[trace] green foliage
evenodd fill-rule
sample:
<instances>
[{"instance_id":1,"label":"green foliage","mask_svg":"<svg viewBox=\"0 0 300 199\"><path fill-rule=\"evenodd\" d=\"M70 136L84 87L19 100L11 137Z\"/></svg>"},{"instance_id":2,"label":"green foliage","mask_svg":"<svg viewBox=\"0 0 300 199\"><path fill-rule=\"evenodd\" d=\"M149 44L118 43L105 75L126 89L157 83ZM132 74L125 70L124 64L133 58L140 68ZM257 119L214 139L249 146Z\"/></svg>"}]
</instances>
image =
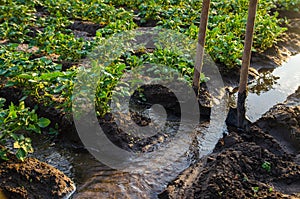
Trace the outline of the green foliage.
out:
<instances>
[{"instance_id":1,"label":"green foliage","mask_svg":"<svg viewBox=\"0 0 300 199\"><path fill-rule=\"evenodd\" d=\"M7 77L14 77L20 74L30 72L41 73L50 72L54 71L61 70L62 66L59 64L54 63L51 59L44 56L32 59L31 58L32 54L31 53L27 53L23 51L19 51L17 48L19 44L14 44L12 43L6 46L0 46L0 75Z\"/></svg>"},{"instance_id":2,"label":"green foliage","mask_svg":"<svg viewBox=\"0 0 300 199\"><path fill-rule=\"evenodd\" d=\"M171 68L175 69L184 77L187 82L192 82L193 75L194 71L194 65L193 60L190 59L184 56L177 51L178 52L170 51L172 50L158 48L157 50L156 50L152 53L145 56L145 61L148 62L155 64L167 66ZM206 82L208 79L203 73L200 78L201 78L201 82Z\"/></svg>"},{"instance_id":3,"label":"green foliage","mask_svg":"<svg viewBox=\"0 0 300 199\"><path fill-rule=\"evenodd\" d=\"M129 22L133 22L133 15L131 12L127 11L122 8L117 8L112 5L105 3L101 0L91 0L79 1L57 0L56 1L50 0L46 0L39 4L46 8L50 14L58 12L57 11L61 12L65 16L72 19L76 19L98 23L104 26L112 22L116 22L117 20L121 20Z\"/></svg>"},{"instance_id":4,"label":"green foliage","mask_svg":"<svg viewBox=\"0 0 300 199\"><path fill-rule=\"evenodd\" d=\"M84 57L91 48L91 44L76 38L67 28L70 23L69 19L89 21L96 22L104 27L98 30L100 35L105 36L120 32L126 30L134 29L136 26L133 19L135 14L139 19L142 24L151 21L156 21L158 25L183 32L196 39L199 25L202 2L193 0L178 0L174 1L158 0L143 1L139 0L129 1L117 1L97 0L75 1L59 0L55 1L49 0L43 1L31 0L19 1L4 1L0 20L1 24L0 27L3 39L7 38L13 41L29 41L31 44L39 47L41 52L48 54L54 53L60 55L60 59L65 60L78 60ZM230 0L220 1L215 0L211 2L211 6L206 45L206 52L212 56L215 61L222 63L228 67L229 69L241 65L241 58L243 50L243 46L247 14L247 9L249 1L245 0L234 1ZM282 21L278 19L278 14L272 10L283 8L288 9L299 4L299 0L263 0L259 2L254 39L254 51L263 51L270 47L280 39L280 36L286 29L279 26ZM36 6L40 6L49 12L50 16L43 16L37 19L34 14ZM36 38L30 39L27 34L33 28L39 28ZM42 27L44 31L39 31Z\"/></svg>"},{"instance_id":5,"label":"green foliage","mask_svg":"<svg viewBox=\"0 0 300 199\"><path fill-rule=\"evenodd\" d=\"M101 73L100 77L96 91L96 108L98 115L102 116L107 112L109 111L109 103L111 99L113 88L118 84L118 80L120 79L123 74L126 67L126 65L122 63L115 63L117 64L112 64L104 68L101 68L100 75ZM126 95L126 90L120 90L121 94Z\"/></svg>"},{"instance_id":6,"label":"green foliage","mask_svg":"<svg viewBox=\"0 0 300 199\"><path fill-rule=\"evenodd\" d=\"M1 0L0 5L0 41L6 40L6 44L0 44L0 73L1 87L15 87L22 88L24 100L27 96L46 106L53 106L67 113L71 110L72 93L75 79L82 70L72 66L64 67L63 63L77 64L83 59L97 46L105 45L105 38L109 38L113 34L137 28L136 22L142 25L153 24L183 33L194 39L198 37L198 30L202 1L194 0L151 0L147 1L137 0L130 1L126 0L44 0ZM222 1L212 0L206 42L206 51L215 61L223 64L229 69L240 66L243 49L247 14L248 0L226 0ZM112 92L123 74L146 63L153 64L150 72L159 73L162 65L169 66L167 74L171 71L179 72L182 79L191 83L193 75L193 61L183 53L172 49L158 48L152 52L137 56L127 52L123 55L117 54L112 54L115 59L110 65L101 66L94 72L100 72L101 74L96 91L96 107L99 115L104 115L109 109ZM12 104L6 110L1 99L1 115L0 140L3 146L5 141L10 139L14 140L17 158L22 159L32 150L29 139L24 135L30 132L40 133L40 129L49 125L49 120L42 118L38 118L35 112L25 108L23 102L18 106ZM263 51L278 42L286 29L279 26L283 21L278 18L278 14L273 10L284 9L295 9L300 4L300 0L260 0L255 30L253 51ZM96 33L96 37L91 41L77 35L70 27L74 21L83 21L97 24L101 27ZM6 159L7 149L0 149L0 158ZM201 81L204 82L209 80L201 73ZM121 95L128 95L128 90L120 90ZM104 52L103 57L107 56L108 52ZM116 49L105 49L110 52ZM51 134L58 133L51 130ZM84 78L92 78L88 76Z\"/></svg>"},{"instance_id":7,"label":"green foliage","mask_svg":"<svg viewBox=\"0 0 300 199\"><path fill-rule=\"evenodd\" d=\"M70 69L66 71L62 71L62 67L61 64L56 64L50 59L46 57L41 57L30 60L31 54L16 50L16 45L11 45L7 46L0 46L0 76L7 78L6 87L13 86L19 87L23 89L25 95L29 95L33 97L38 101L46 105L55 105L63 107L67 110L70 110L71 106L70 100L73 87L73 80L77 72L74 68L70 68ZM57 100L63 103L61 104L57 104Z\"/></svg>"},{"instance_id":8,"label":"green foliage","mask_svg":"<svg viewBox=\"0 0 300 199\"><path fill-rule=\"evenodd\" d=\"M300 4L300 0L273 0L276 5L283 10L290 10L294 11L299 12Z\"/></svg>"},{"instance_id":9,"label":"green foliage","mask_svg":"<svg viewBox=\"0 0 300 199\"><path fill-rule=\"evenodd\" d=\"M0 38L4 39L8 39L12 41L15 41L22 42L28 38L27 33L31 32L30 27L33 26L34 22L35 22L36 18L34 14L35 10L33 6L19 4L15 1L8 0L4 0L0 2Z\"/></svg>"},{"instance_id":10,"label":"green foliage","mask_svg":"<svg viewBox=\"0 0 300 199\"><path fill-rule=\"evenodd\" d=\"M161 75L165 79L169 77L167 75L179 73L184 81L192 83L193 72L194 70L193 61L185 57L178 52L162 49L159 48L152 53L144 54L143 56L139 57L128 52L124 54L122 59L118 60L107 66L103 66L99 65L100 71L100 78L98 82L98 86L96 90L96 105L97 113L102 116L109 111L109 103L112 96L112 92L115 88L125 71L130 72L131 69L136 68L145 64L151 64L151 68L146 71L150 74L152 72L157 75ZM118 95L126 96L130 95L126 89L126 84L122 89L118 91ZM210 79L201 72L201 82L205 82ZM162 66L166 66L166 68L162 68ZM169 78L174 78L173 76Z\"/></svg>"},{"instance_id":11,"label":"green foliage","mask_svg":"<svg viewBox=\"0 0 300 199\"><path fill-rule=\"evenodd\" d=\"M266 161L262 164L262 168L268 172L272 171L271 170L271 163Z\"/></svg>"},{"instance_id":12,"label":"green foliage","mask_svg":"<svg viewBox=\"0 0 300 199\"><path fill-rule=\"evenodd\" d=\"M114 22L112 22L103 28L99 30L99 34L100 33L103 35L111 35L115 33L119 33L123 31L130 30L131 30L137 27L137 26L134 22L130 21L129 22L124 20L117 20Z\"/></svg>"},{"instance_id":13,"label":"green foliage","mask_svg":"<svg viewBox=\"0 0 300 199\"><path fill-rule=\"evenodd\" d=\"M212 0L211 5L206 44L206 52L211 55L215 62L219 62L225 65L230 69L241 65L241 61L243 49L249 0L224 0L226 1ZM137 0L133 1L112 1L112 5L125 6L131 9L138 10L138 15L142 24L151 21L156 21L158 25L185 33L191 37L196 39L199 25L202 1L186 0L178 0L174 1L158 0L142 1ZM272 11L282 6L297 4L298 0L261 0L259 4L257 15L253 51L263 51L270 47L275 43L279 41L282 34L286 29L279 26L282 20L278 19L278 14Z\"/></svg>"},{"instance_id":14,"label":"green foliage","mask_svg":"<svg viewBox=\"0 0 300 199\"><path fill-rule=\"evenodd\" d=\"M210 14L208 28L206 47L206 52L210 54L215 61L225 64L229 69L241 65L241 61L243 50L243 46L245 35L248 8L249 0L243 0L235 1L227 0L225 1L213 1ZM256 20L253 44L253 51L263 51L270 47L275 43L280 40L280 37L286 29L279 26L281 20L278 19L278 13L271 13L271 10L275 8L275 5L270 1L265 0L259 2Z\"/></svg>"},{"instance_id":15,"label":"green foliage","mask_svg":"<svg viewBox=\"0 0 300 199\"><path fill-rule=\"evenodd\" d=\"M77 61L87 55L87 51L85 50L89 48L89 44L88 42L84 42L82 38L76 39L78 38L75 38L74 34L69 31L68 33L63 33L59 31L58 31L52 26L47 26L36 38L36 39L31 42L31 46L35 46L39 47L39 52L48 54L49 55L55 53L53 54L59 55L59 60L73 61Z\"/></svg>"},{"instance_id":16,"label":"green foliage","mask_svg":"<svg viewBox=\"0 0 300 199\"><path fill-rule=\"evenodd\" d=\"M41 128L45 128L50 124L50 120L46 118L38 118L38 117L34 110L29 110L29 108L26 108L24 102L22 102L17 106L11 103L8 108L4 108L5 99L0 97L0 146L2 146L0 149L0 158L6 160L7 160L7 148L2 147L8 145L13 140L13 146L12 146L15 150L15 154L18 159L23 160L28 153L32 153L33 149L31 145L31 139L23 135L33 132L39 134L41 133Z\"/></svg>"},{"instance_id":17,"label":"green foliage","mask_svg":"<svg viewBox=\"0 0 300 199\"><path fill-rule=\"evenodd\" d=\"M252 187L252 189L256 194L259 190L259 187Z\"/></svg>"}]
</instances>

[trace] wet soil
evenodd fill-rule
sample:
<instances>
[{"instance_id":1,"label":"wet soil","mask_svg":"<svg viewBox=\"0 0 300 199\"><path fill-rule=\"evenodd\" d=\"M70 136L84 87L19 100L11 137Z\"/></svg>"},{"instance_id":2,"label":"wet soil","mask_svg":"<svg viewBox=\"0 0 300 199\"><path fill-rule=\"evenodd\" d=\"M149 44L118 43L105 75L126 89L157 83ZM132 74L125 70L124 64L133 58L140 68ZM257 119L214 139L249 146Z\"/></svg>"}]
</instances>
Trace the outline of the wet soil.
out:
<instances>
[{"instance_id":1,"label":"wet soil","mask_svg":"<svg viewBox=\"0 0 300 199\"><path fill-rule=\"evenodd\" d=\"M293 161L293 156L286 154L280 147L276 140L257 127L253 126L251 129L251 133L243 134L233 131L227 136L222 139L219 143L213 154L205 158L185 171L175 180L170 183L165 191L158 198L251 198L256 197L261 198L265 197L272 198L288 198L293 198L290 194L294 194L298 193L298 197L300 197L299 193L300 181L300 166ZM270 163L270 172L262 166Z\"/></svg>"},{"instance_id":2,"label":"wet soil","mask_svg":"<svg viewBox=\"0 0 300 199\"><path fill-rule=\"evenodd\" d=\"M202 159L182 173L177 179L171 182L166 190L158 197L163 198L245 198L253 197L292 198L291 194L299 192L300 182L300 158L298 146L298 142L294 143L299 134L299 106L282 104L267 114L256 124L251 127L250 133L239 132L235 129L230 129L229 134L220 140L212 154ZM23 163L8 162L0 164L0 189L13 198L23 198L35 194L45 194L45 198L53 198L60 197L67 192L62 191L66 187L69 192L72 184L63 174L51 167L34 159L30 158ZM276 46L261 54L253 53L252 66L257 70L272 69L280 65L292 55L300 51L299 17L293 17L289 26L290 30ZM153 150L156 145L166 140L168 136L160 134L147 140L141 140L133 139L124 132L119 131L109 114L100 119L100 125L105 127L107 135L118 145L128 150L134 150L146 152ZM57 142L75 148L83 148L71 117L53 108L40 105L38 111L39 115L52 119L52 124L59 123L61 133ZM96 24L75 21L69 28L73 30L78 37L84 37L88 40L95 36L96 32L101 26ZM8 102L13 101L16 105L22 96L22 90L13 88L12 90L0 89L0 97L8 98ZM149 99L157 100L162 99L166 102L174 101L172 94L162 97L161 93L169 93L162 89L157 93L152 90L160 90L156 88L145 92ZM231 74L227 77L234 86L238 81L237 70L235 75ZM147 119L138 114L133 114L132 117L136 117L138 122L147 123ZM165 106L176 113L176 104L167 103ZM33 108L36 102L28 97L26 104ZM270 163L272 169L268 171L261 166L265 163ZM201 111L202 114L209 117L211 107L207 106L206 112ZM293 136L284 142L277 138L284 138ZM154 26L156 22L149 22L146 26ZM293 97L299 100L299 91ZM70 64L66 63L64 68L69 68ZM7 179L14 179L11 183ZM145 103L141 106L149 106ZM294 198L300 198L299 194ZM277 133L280 129L281 134ZM226 74L223 79L226 80ZM208 98L204 97L204 101Z\"/></svg>"},{"instance_id":3,"label":"wet soil","mask_svg":"<svg viewBox=\"0 0 300 199\"><path fill-rule=\"evenodd\" d=\"M45 163L33 158L28 158L23 162L10 157L10 161L0 162L0 189L7 198L46 198L66 198L72 194L75 190L75 186L73 182L65 175L57 169Z\"/></svg>"},{"instance_id":4,"label":"wet soil","mask_svg":"<svg viewBox=\"0 0 300 199\"><path fill-rule=\"evenodd\" d=\"M285 150L291 153L295 153L300 152L300 86L297 91L293 94L289 96L285 102L277 104L273 107L267 112L257 121L257 125L269 133L276 138Z\"/></svg>"},{"instance_id":5,"label":"wet soil","mask_svg":"<svg viewBox=\"0 0 300 199\"><path fill-rule=\"evenodd\" d=\"M166 144L178 131L181 114L180 103L189 103L187 102L179 102L174 93L169 89L160 85L146 85L141 88L141 91L136 91L131 97L129 106L130 116L123 113L113 113L115 114L108 113L103 117L98 118L100 126L108 138L116 145L128 151L143 152L149 152L154 150L163 143ZM165 125L164 126L165 128L172 127L167 133L161 130L156 132L155 135L144 138L142 138L136 135L133 130L129 132L122 130L116 122L115 118L122 118L126 120L126 124L122 124L123 129L131 129L136 124L139 126L146 126L150 124L151 120L150 116L146 113L152 106L158 104L163 106L166 111ZM209 120L211 108L210 94L202 83L201 91L201 95L199 96L200 116L194 116L199 117L199 121L205 121Z\"/></svg>"},{"instance_id":6,"label":"wet soil","mask_svg":"<svg viewBox=\"0 0 300 199\"><path fill-rule=\"evenodd\" d=\"M173 181L168 186L159 196L159 198L259 198L300 198L300 165L299 157L300 151L299 147L300 117L299 106L300 86L297 91L287 99L285 103L277 105L268 112L256 123L251 126L249 132L241 132L234 128L228 128L229 133L220 140L211 154L202 158L195 164L190 167L181 174Z\"/></svg>"}]
</instances>

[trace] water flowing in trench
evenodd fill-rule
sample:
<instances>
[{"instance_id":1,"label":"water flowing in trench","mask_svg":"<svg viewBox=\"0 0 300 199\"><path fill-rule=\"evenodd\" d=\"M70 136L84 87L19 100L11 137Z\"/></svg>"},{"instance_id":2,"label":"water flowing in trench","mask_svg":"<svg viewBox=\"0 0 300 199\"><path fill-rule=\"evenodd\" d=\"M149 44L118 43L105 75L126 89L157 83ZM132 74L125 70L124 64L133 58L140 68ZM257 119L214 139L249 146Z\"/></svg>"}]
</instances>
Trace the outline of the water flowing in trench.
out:
<instances>
[{"instance_id":1,"label":"water flowing in trench","mask_svg":"<svg viewBox=\"0 0 300 199\"><path fill-rule=\"evenodd\" d=\"M217 125L217 123L223 124L222 117L217 117L214 124L203 123L197 128L197 132L195 133L196 141L186 153L173 164L165 168L159 169L154 172L147 170L134 173L121 172L110 168L102 164L96 160L86 151L67 150L57 146L46 143L39 143L35 154L37 158L50 164L61 170L73 179L77 186L77 191L72 198L156 198L158 193L173 179L196 159L210 152L216 143L216 139L226 131L225 127L221 125ZM285 100L287 96L293 93L300 84L300 72L299 68L300 58L300 54L292 57L289 61L273 71L268 71L262 72L257 80L250 84L250 92L247 99L247 114L251 121L255 121L270 108L274 105ZM159 116L152 115L151 118L160 120ZM172 125L176 125L176 123L170 123L169 131L172 131ZM195 148L197 152L195 157Z\"/></svg>"}]
</instances>

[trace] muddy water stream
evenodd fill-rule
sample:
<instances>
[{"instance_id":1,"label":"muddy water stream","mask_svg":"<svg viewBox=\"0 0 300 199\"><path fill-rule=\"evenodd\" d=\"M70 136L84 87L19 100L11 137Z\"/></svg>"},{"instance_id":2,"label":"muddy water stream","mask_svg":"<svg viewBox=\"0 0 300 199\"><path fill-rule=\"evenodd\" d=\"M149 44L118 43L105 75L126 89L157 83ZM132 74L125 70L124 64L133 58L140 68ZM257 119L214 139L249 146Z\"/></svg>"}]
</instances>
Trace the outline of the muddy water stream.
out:
<instances>
[{"instance_id":1,"label":"muddy water stream","mask_svg":"<svg viewBox=\"0 0 300 199\"><path fill-rule=\"evenodd\" d=\"M175 153L181 154L184 147L186 148L184 155L171 164L160 168L152 165L160 164L159 160L155 160L147 165L142 165L140 170L133 173L118 171L110 168L102 164L86 151L70 151L62 148L50 142L47 141L36 146L36 151L39 153L35 156L40 160L44 161L54 166L62 171L74 180L77 186L77 191L71 198L147 198L157 198L157 194L162 191L164 187L182 171L188 167L196 158L198 151L198 144L193 144L188 149L184 146L180 147ZM201 154L209 153L212 149L214 145L206 146L200 141L205 139L209 141L206 144L215 142L222 135L220 125L216 125L216 123L223 124L220 120L219 122L209 124L208 122L203 123L200 125L192 136L202 143L200 148L203 150ZM173 122L168 122L168 134L172 131L172 126L175 127L178 125L178 121ZM156 115L150 113L150 118L159 121L163 120L160 115ZM210 130L217 133L208 136ZM154 166L156 169L152 169Z\"/></svg>"},{"instance_id":2,"label":"muddy water stream","mask_svg":"<svg viewBox=\"0 0 300 199\"><path fill-rule=\"evenodd\" d=\"M174 178L194 161L197 156L201 156L211 152L217 139L226 131L224 125L223 117L219 117L216 112L215 122L208 123L204 123L198 127L195 135L197 142L191 146L189 150L186 151L184 155L171 165L154 171L145 169L135 173L122 172L110 168L102 164L85 151L69 150L60 147L48 141L39 143L36 147L37 154L35 154L37 158L54 166L62 171L74 180L77 186L77 191L72 198L156 198L158 193ZM294 92L300 83L300 72L299 68L300 58L300 54L291 58L287 63L271 72L265 72L261 73L261 77L250 85L251 89L247 101L248 111L247 113L249 118L254 121L275 104L284 101L288 95ZM197 152L195 156L195 148Z\"/></svg>"}]
</instances>

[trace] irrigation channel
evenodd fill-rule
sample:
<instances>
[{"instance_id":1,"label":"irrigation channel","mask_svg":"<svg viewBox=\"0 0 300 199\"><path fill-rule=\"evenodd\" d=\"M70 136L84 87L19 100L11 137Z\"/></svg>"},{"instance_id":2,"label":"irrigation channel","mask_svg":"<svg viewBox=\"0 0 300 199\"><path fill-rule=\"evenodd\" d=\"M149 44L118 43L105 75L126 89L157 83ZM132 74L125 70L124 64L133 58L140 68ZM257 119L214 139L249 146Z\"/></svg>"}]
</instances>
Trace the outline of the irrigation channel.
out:
<instances>
[{"instance_id":1,"label":"irrigation channel","mask_svg":"<svg viewBox=\"0 0 300 199\"><path fill-rule=\"evenodd\" d=\"M162 191L167 184L197 159L211 151L214 147L214 141L205 141L205 134L209 134L213 137L218 137L226 132L225 124L221 130L211 126L204 121L199 127L195 135L197 141L193 143L189 150L173 164L160 170L153 171L147 170L132 174L132 173L118 171L110 168L102 164L85 150L68 150L48 141L40 142L34 147L36 148L34 156L40 160L54 166L62 171L76 182L77 190L71 198L157 198L157 194ZM286 63L272 71L260 71L259 78L254 81L250 84L250 91L247 100L247 115L252 122L256 121L268 110L276 104L284 101L288 95L292 94L298 87L300 82L300 70L298 69L300 61L300 54L291 57ZM151 119L156 120L160 120L160 115L155 115L153 111L149 110ZM170 122L168 132L175 129L171 127L177 126L176 122ZM223 125L225 121L216 121Z\"/></svg>"}]
</instances>

